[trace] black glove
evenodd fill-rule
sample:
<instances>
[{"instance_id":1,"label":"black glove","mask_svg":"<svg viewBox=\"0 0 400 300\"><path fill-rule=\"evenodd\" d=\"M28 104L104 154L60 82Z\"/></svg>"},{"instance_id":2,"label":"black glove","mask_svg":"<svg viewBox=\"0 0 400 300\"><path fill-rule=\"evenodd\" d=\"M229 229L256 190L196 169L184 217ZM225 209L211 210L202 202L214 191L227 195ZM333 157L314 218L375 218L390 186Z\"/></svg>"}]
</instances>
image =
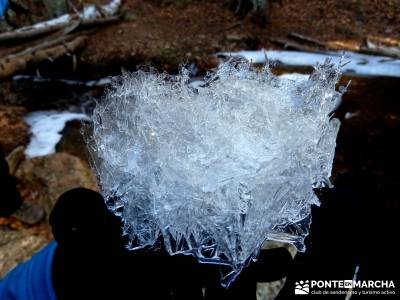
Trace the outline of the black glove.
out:
<instances>
[{"instance_id":1,"label":"black glove","mask_svg":"<svg viewBox=\"0 0 400 300\"><path fill-rule=\"evenodd\" d=\"M181 255L170 256L163 247L162 241L155 247L133 251L126 250L125 246L126 242L121 231L121 220L108 210L101 195L93 191L81 188L68 191L60 197L51 213L50 220L54 236L59 245L56 251L53 266L53 281L58 300L69 299L201 299L256 299L256 282L277 280L285 277L291 267L292 259L288 251L284 248L280 248L261 251L258 261L245 268L229 289L225 289L220 286L220 266L198 263L194 257Z\"/></svg>"}]
</instances>

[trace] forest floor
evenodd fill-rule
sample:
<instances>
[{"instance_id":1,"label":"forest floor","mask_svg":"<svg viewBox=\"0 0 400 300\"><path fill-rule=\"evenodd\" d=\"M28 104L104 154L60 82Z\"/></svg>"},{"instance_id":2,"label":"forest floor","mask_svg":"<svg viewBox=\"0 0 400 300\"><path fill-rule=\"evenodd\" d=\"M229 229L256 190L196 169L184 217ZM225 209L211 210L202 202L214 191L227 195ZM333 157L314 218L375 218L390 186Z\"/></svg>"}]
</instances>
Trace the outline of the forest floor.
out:
<instances>
[{"instance_id":1,"label":"forest floor","mask_svg":"<svg viewBox=\"0 0 400 300\"><path fill-rule=\"evenodd\" d=\"M120 11L125 15L119 23L109 25L90 34L86 46L78 57L78 62L74 66L74 76L98 77L112 73L119 74L122 68L130 70L144 64L151 64L162 70L173 72L183 63L195 63L204 71L216 65L217 61L213 55L220 51L268 49L281 49L293 42L298 43L311 50L324 50L318 44L295 40L291 34L300 34L324 44L333 49L359 50L368 38L391 45L398 45L400 38L400 0L331 0L323 1L281 0L269 1L269 7L264 16L255 15L237 16L227 4L228 0L210 1L186 0L173 1L161 0L124 0ZM40 71L45 72L53 66L53 73L60 74L60 63L64 73L72 73L72 61L64 58L58 64L43 64ZM43 19L39 9L34 7L33 11L37 14L36 18L20 15L16 23L22 25ZM87 0L83 1L73 1L79 10L84 3L104 3L108 1ZM0 46L0 57L4 50Z\"/></svg>"},{"instance_id":2,"label":"forest floor","mask_svg":"<svg viewBox=\"0 0 400 300\"><path fill-rule=\"evenodd\" d=\"M383 0L348 1L332 0L324 1L312 0L308 1L294 0L271 1L265 21L250 15L241 19L219 1L188 1L181 5L154 5L152 1L126 0L122 9L130 12L131 20L112 25L97 32L90 37L88 44L81 57L84 64L98 70L99 66L108 69L111 65L119 72L121 66L134 68L137 64L153 64L161 69L174 70L183 62L194 62L202 68L207 69L216 63L210 56L220 51L248 50L282 48L278 41L286 40L291 33L298 33L328 44L339 49L348 49L357 50L362 46L366 38L377 38L400 42L400 0ZM320 50L315 45L309 45L317 50Z\"/></svg>"}]
</instances>

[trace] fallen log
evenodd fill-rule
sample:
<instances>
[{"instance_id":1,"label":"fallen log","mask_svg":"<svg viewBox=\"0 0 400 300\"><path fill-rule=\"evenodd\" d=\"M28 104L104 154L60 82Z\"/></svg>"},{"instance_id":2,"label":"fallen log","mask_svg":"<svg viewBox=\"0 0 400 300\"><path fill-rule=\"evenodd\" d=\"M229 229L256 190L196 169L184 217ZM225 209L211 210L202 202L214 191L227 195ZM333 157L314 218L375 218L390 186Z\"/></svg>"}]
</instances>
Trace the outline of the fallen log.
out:
<instances>
[{"instance_id":1,"label":"fallen log","mask_svg":"<svg viewBox=\"0 0 400 300\"><path fill-rule=\"evenodd\" d=\"M122 0L111 0L108 4L101 6L99 12L99 7L96 7L96 5L90 5L84 8L82 12L78 12L77 14L66 14L53 19L37 23L33 25L20 28L15 30L21 32L41 28L57 25L63 24L67 23L77 16L82 20L86 20L100 18L103 16L101 15L111 16L116 15L122 3Z\"/></svg>"},{"instance_id":2,"label":"fallen log","mask_svg":"<svg viewBox=\"0 0 400 300\"><path fill-rule=\"evenodd\" d=\"M309 44L314 44L321 47L326 48L326 44L316 39L294 32L290 32L289 35L289 37L296 39L302 42L311 43Z\"/></svg>"},{"instance_id":3,"label":"fallen log","mask_svg":"<svg viewBox=\"0 0 400 300\"><path fill-rule=\"evenodd\" d=\"M30 30L28 31L21 31L23 32L15 31L7 32L0 34L0 42L2 43L14 41L21 40L29 39L48 34L52 33L61 29L65 27L67 25L65 24L59 24L57 25Z\"/></svg>"},{"instance_id":4,"label":"fallen log","mask_svg":"<svg viewBox=\"0 0 400 300\"><path fill-rule=\"evenodd\" d=\"M28 30L7 32L0 34L0 43L4 43L32 39L47 35L63 29L68 27L75 22L78 22L76 29L81 29L99 26L105 25L117 22L121 19L119 15L115 16L101 18L91 19L86 19L72 18L68 23L62 23L45 27L41 27L37 28L33 27Z\"/></svg>"},{"instance_id":5,"label":"fallen log","mask_svg":"<svg viewBox=\"0 0 400 300\"><path fill-rule=\"evenodd\" d=\"M400 47L400 39L393 38L389 37L373 36L368 36L364 39L370 41L376 44L383 45L387 46Z\"/></svg>"},{"instance_id":6,"label":"fallen log","mask_svg":"<svg viewBox=\"0 0 400 300\"><path fill-rule=\"evenodd\" d=\"M69 41L66 41L58 45L51 46L45 49L38 50L28 51L23 55L17 56L11 59L7 58L0 60L0 79L4 79L13 75L18 72L26 70L29 66L34 66L45 60L54 60L67 54L73 53L83 47L87 38L86 36L79 36Z\"/></svg>"},{"instance_id":7,"label":"fallen log","mask_svg":"<svg viewBox=\"0 0 400 300\"><path fill-rule=\"evenodd\" d=\"M22 51L14 52L2 58L5 60L11 60L17 58L15 57L23 56L27 55L33 52L54 46L68 40L75 38L79 34L73 34L69 35L69 33L77 27L78 23L76 22L75 24L73 23L68 27L50 36L40 40L36 42L33 46L25 48Z\"/></svg>"}]
</instances>

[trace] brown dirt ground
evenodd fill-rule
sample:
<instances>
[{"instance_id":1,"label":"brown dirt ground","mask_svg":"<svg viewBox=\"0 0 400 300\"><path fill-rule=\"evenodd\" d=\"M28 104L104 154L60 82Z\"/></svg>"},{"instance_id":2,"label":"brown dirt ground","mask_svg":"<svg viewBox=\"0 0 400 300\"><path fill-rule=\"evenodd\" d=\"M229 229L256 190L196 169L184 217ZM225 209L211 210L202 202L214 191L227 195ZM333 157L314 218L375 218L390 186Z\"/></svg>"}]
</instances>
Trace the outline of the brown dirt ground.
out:
<instances>
[{"instance_id":1,"label":"brown dirt ground","mask_svg":"<svg viewBox=\"0 0 400 300\"><path fill-rule=\"evenodd\" d=\"M250 17L240 19L220 1L210 2L192 1L182 7L174 5L155 5L154 1L126 0L123 5L122 11L129 11L131 15L130 21L124 21L100 30L89 38L88 44L81 57L83 64L92 67L114 68L119 71L122 66L128 69L138 64L153 64L162 69L173 70L182 62L195 61L205 69L215 64L208 56L216 52L244 49L279 48L280 46L271 42L269 38L286 38L290 32L296 32L335 45L339 48L357 49L364 41L366 37L384 38L398 42L400 38L400 0L331 0L325 1L311 0L307 1L293 0L271 1L267 24L261 24Z\"/></svg>"},{"instance_id":2,"label":"brown dirt ground","mask_svg":"<svg viewBox=\"0 0 400 300\"><path fill-rule=\"evenodd\" d=\"M44 62L38 68L42 72L49 70L48 76L95 77L120 73L122 68L132 70L139 65L153 65L160 69L175 72L181 63L195 62L203 71L216 66L217 61L212 55L219 51L230 51L246 49L274 48L278 49L284 46L280 43L276 44L276 39L285 39L296 42L292 39L288 39L288 34L294 32L305 35L327 44L330 48L358 50L367 37L390 44L400 45L400 0L328 0L324 1L314 0L271 0L267 14L266 22L254 16L239 18L226 4L229 0L210 1L186 0L169 1L165 0L124 0L120 11L125 16L121 22L108 26L90 34L86 47L78 56L77 70L73 70L72 57L63 57L54 63ZM94 3L101 4L109 0L73 0L74 5L80 10L84 4ZM33 7L31 19L43 20L38 7ZM0 47L0 57L11 51L11 47ZM308 48L318 50L319 45L303 43ZM28 16L19 16L26 24ZM29 45L16 45L20 48ZM36 69L29 70L34 73Z\"/></svg>"}]
</instances>

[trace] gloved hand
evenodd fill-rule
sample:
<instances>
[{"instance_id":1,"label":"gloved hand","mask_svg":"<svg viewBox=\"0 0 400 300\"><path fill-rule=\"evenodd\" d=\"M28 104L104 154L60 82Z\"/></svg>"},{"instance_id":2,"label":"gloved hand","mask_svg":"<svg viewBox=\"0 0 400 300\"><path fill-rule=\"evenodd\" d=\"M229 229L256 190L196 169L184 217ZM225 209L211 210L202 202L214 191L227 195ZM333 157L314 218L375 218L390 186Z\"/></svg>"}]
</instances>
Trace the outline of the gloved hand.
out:
<instances>
[{"instance_id":1,"label":"gloved hand","mask_svg":"<svg viewBox=\"0 0 400 300\"><path fill-rule=\"evenodd\" d=\"M181 255L171 256L164 250L161 240L157 247L133 251L125 250L125 241L121 231L121 220L108 210L101 195L93 191L79 188L67 192L60 197L51 214L50 221L54 236L58 244L53 263L53 282L58 299L190 299L256 299L256 282L271 281L285 277L291 267L292 259L288 251L284 248L280 248L262 251L257 262L253 263L243 271L229 289L225 289L220 286L220 266L198 263L194 257Z\"/></svg>"}]
</instances>

